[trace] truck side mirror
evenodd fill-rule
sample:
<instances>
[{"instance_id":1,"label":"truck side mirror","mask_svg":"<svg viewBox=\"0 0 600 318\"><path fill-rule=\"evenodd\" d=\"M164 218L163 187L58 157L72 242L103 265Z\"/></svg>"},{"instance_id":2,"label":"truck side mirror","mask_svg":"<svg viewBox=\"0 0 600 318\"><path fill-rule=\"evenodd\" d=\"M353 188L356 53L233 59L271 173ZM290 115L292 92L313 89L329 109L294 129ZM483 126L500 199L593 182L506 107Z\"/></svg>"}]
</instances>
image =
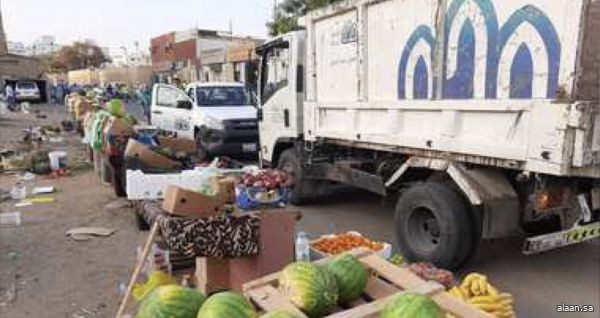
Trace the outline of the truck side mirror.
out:
<instances>
[{"instance_id":1,"label":"truck side mirror","mask_svg":"<svg viewBox=\"0 0 600 318\"><path fill-rule=\"evenodd\" d=\"M257 108L257 121L262 122L263 118L263 112L262 108Z\"/></svg>"}]
</instances>

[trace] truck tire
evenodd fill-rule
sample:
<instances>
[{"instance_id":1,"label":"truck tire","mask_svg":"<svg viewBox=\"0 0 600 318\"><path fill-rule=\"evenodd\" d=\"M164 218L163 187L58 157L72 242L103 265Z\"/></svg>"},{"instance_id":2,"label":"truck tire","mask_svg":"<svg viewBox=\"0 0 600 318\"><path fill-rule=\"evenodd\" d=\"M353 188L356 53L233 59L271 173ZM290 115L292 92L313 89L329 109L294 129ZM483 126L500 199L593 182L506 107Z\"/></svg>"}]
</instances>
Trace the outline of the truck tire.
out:
<instances>
[{"instance_id":1,"label":"truck tire","mask_svg":"<svg viewBox=\"0 0 600 318\"><path fill-rule=\"evenodd\" d=\"M476 244L476 231L475 224L470 207L462 196L449 185L435 182L418 183L411 187L402 194L398 201L395 212L395 223L397 240L401 253L410 261L423 261L430 262L441 268L456 269L465 263L474 252Z\"/></svg>"}]
</instances>

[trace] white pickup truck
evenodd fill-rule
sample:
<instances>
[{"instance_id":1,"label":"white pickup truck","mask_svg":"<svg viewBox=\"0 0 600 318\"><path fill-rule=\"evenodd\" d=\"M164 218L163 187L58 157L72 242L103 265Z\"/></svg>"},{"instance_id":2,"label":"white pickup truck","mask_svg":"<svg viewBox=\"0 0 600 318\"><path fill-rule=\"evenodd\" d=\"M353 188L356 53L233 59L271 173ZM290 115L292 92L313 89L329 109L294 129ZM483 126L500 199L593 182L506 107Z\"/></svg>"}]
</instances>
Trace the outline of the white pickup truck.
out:
<instances>
[{"instance_id":1,"label":"white pickup truck","mask_svg":"<svg viewBox=\"0 0 600 318\"><path fill-rule=\"evenodd\" d=\"M228 82L210 82L202 83L198 82L187 85L183 91L173 86L162 84L155 84L153 88L153 94L151 106L151 124L159 128L176 134L182 137L198 141L201 156L228 155L236 156L257 154L258 148L258 130L256 116L255 98L251 91L242 83Z\"/></svg>"},{"instance_id":2,"label":"white pickup truck","mask_svg":"<svg viewBox=\"0 0 600 318\"><path fill-rule=\"evenodd\" d=\"M308 13L304 18L305 30L292 32L271 40L257 50L261 57L258 112L262 162L290 172L296 179L292 200L300 204L333 181L354 185L382 195L398 195L393 229L402 254L410 260L426 260L443 267L459 267L476 251L480 240L517 235L525 235L524 253L529 254L600 237L600 85L600 1L577 0L344 0L331 6Z\"/></svg>"}]
</instances>

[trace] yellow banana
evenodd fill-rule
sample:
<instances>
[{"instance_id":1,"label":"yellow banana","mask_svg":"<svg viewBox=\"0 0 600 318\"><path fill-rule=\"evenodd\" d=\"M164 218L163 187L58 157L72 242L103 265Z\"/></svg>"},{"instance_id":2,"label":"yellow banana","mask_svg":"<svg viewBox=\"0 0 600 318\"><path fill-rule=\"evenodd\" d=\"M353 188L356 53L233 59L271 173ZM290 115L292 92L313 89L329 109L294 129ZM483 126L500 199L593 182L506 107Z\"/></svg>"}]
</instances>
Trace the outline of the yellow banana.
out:
<instances>
[{"instance_id":1,"label":"yellow banana","mask_svg":"<svg viewBox=\"0 0 600 318\"><path fill-rule=\"evenodd\" d=\"M496 303L472 303L472 305L484 311L489 312L497 311L503 309L503 308L502 304Z\"/></svg>"},{"instance_id":2,"label":"yellow banana","mask_svg":"<svg viewBox=\"0 0 600 318\"><path fill-rule=\"evenodd\" d=\"M486 303L493 304L498 303L498 299L496 297L490 296L476 296L469 299L468 298L468 302L473 304L476 303Z\"/></svg>"},{"instance_id":3,"label":"yellow banana","mask_svg":"<svg viewBox=\"0 0 600 318\"><path fill-rule=\"evenodd\" d=\"M499 294L497 289L492 285L488 282L487 283L486 290L488 294L494 296L498 296Z\"/></svg>"},{"instance_id":4,"label":"yellow banana","mask_svg":"<svg viewBox=\"0 0 600 318\"><path fill-rule=\"evenodd\" d=\"M472 296L469 288L467 287L469 286L461 286L460 289L462 293L465 297L466 298L470 298Z\"/></svg>"},{"instance_id":5,"label":"yellow banana","mask_svg":"<svg viewBox=\"0 0 600 318\"><path fill-rule=\"evenodd\" d=\"M479 296L480 294L479 285L475 280L470 286L470 290L472 295Z\"/></svg>"},{"instance_id":6,"label":"yellow banana","mask_svg":"<svg viewBox=\"0 0 600 318\"><path fill-rule=\"evenodd\" d=\"M479 291L482 296L487 294L487 287L488 283L486 278L481 278L476 281L478 286Z\"/></svg>"}]
</instances>

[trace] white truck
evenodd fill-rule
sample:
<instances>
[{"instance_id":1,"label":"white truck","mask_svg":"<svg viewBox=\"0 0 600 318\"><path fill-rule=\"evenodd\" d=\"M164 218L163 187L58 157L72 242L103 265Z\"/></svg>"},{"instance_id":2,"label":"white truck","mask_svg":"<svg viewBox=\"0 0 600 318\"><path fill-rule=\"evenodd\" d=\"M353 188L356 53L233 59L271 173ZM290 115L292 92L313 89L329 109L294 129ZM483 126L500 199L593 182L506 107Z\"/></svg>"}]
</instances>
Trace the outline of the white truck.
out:
<instances>
[{"instance_id":1,"label":"white truck","mask_svg":"<svg viewBox=\"0 0 600 318\"><path fill-rule=\"evenodd\" d=\"M280 36L266 43L257 50L261 57L258 111L261 161L264 165L278 167L294 175L297 183L292 192L292 202L301 203L333 181L354 185L385 196L398 195L393 226L401 253L410 260L425 260L444 267L455 268L464 263L476 250L481 240L517 235L525 235L524 253L530 254L595 238L600 232L600 1L570 0L343 0L328 7L310 12L304 17L305 29Z\"/></svg>"},{"instance_id":2,"label":"white truck","mask_svg":"<svg viewBox=\"0 0 600 318\"><path fill-rule=\"evenodd\" d=\"M235 82L198 82L189 84L182 90L168 84L154 84L151 106L151 121L152 125L175 134L180 137L197 140L200 157L223 155L241 156L248 155L256 155L258 148L258 131L256 115L256 99L254 95L244 84Z\"/></svg>"}]
</instances>

